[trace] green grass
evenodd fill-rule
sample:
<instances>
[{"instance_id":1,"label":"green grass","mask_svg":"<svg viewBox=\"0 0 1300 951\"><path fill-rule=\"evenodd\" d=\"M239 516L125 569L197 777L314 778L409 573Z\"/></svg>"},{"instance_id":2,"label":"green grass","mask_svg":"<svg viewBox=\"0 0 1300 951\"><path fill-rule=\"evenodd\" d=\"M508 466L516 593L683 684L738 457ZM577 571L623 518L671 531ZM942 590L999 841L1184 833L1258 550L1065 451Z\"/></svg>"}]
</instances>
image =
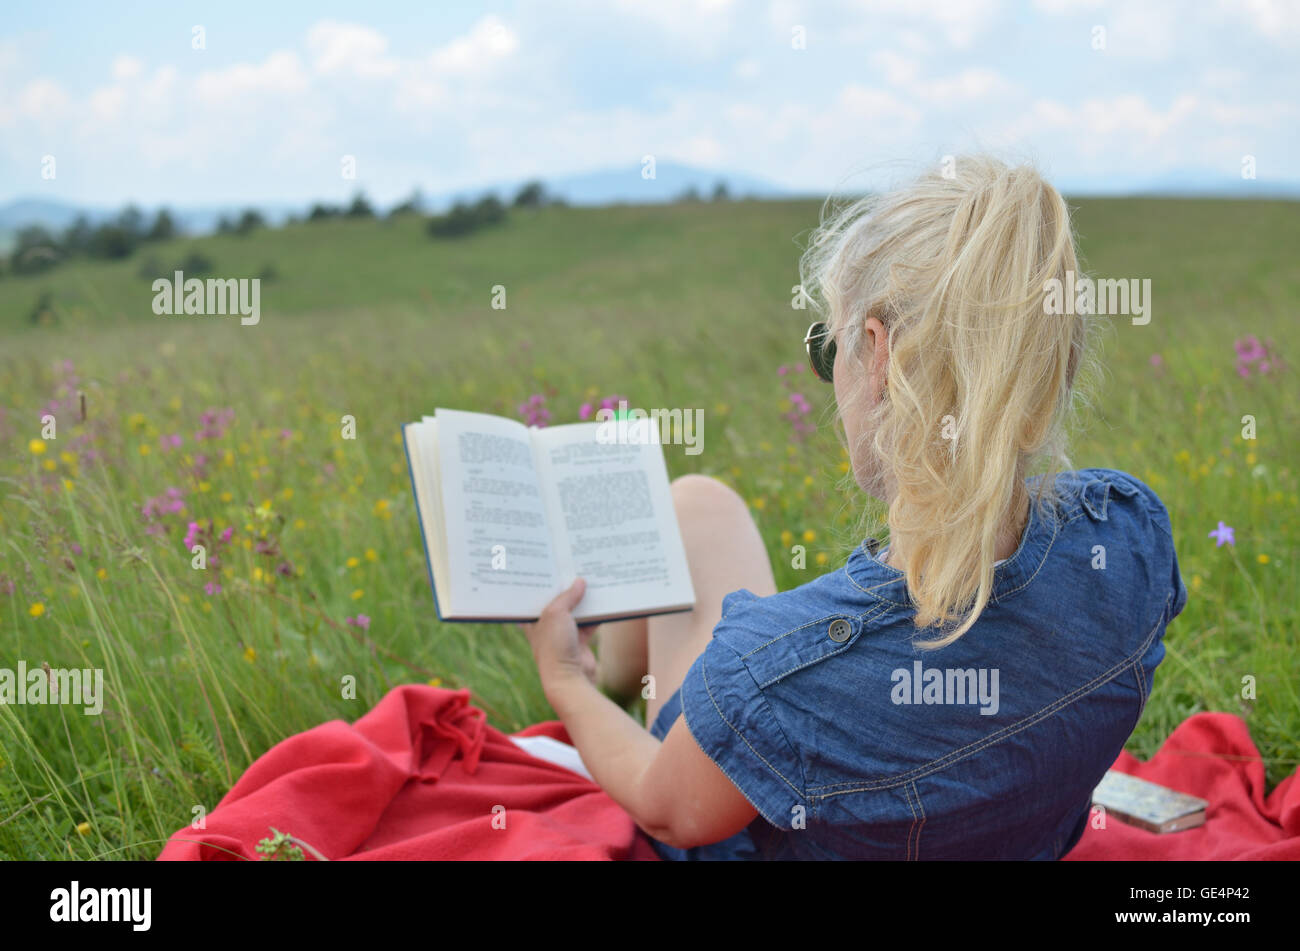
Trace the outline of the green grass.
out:
<instances>
[{"instance_id":1,"label":"green grass","mask_svg":"<svg viewBox=\"0 0 1300 951\"><path fill-rule=\"evenodd\" d=\"M557 422L573 420L582 401L619 393L636 405L705 408L704 453L667 452L671 474L705 471L733 484L751 503L784 588L843 563L865 509L847 487L829 389L800 380L821 427L806 443L792 439L778 364L799 364L807 315L790 309L800 237L817 221L815 203L736 203L536 211L463 241L432 242L419 221L340 221L152 246L124 263L70 263L37 277L0 279L0 666L103 667L108 700L99 718L65 706L0 706L0 858L151 858L199 804L209 810L252 760L282 738L332 718L355 719L396 683L432 681L470 688L495 725L509 731L551 716L522 636L515 628L439 625L432 608L397 427L441 405L511 414L533 392L544 392ZM1100 276L1152 278L1154 319L1143 328L1118 318L1104 340L1106 372L1074 443L1075 464L1123 468L1152 484L1169 506L1190 605L1171 627L1154 694L1128 748L1147 757L1182 718L1205 709L1245 715L1275 783L1300 761L1296 547L1298 392L1294 370L1241 380L1234 370L1233 338L1255 334L1294 360L1292 324L1300 296L1295 204L1140 200L1080 201L1077 222L1088 267ZM194 247L213 260L217 275L251 276L272 264L280 277L262 287L260 326L242 328L235 318L156 318L142 256L173 266ZM191 518L235 531L219 569L220 596L203 592L218 572L193 570L182 537ZM182 490L185 512L162 518L163 535L148 534L140 506L172 487ZM221 438L196 444L200 413L230 407L235 419ZM26 319L44 290L52 292L59 325L33 328ZM57 439L32 452L49 401L59 399ZM1237 528L1237 546L1217 549L1207 535L1220 519ZM810 531L808 569L793 569L787 546ZM1258 439L1240 439L1242 415L1257 418ZM356 417L357 439L340 438L341 416ZM490 308L494 285L506 287L507 309ZM182 434L181 449L164 453L161 436ZM1240 698L1244 676L1255 677L1256 700ZM356 677L356 700L343 699L343 677ZM345 622L360 613L372 619L367 632ZM74 409L76 391L86 394L87 420Z\"/></svg>"}]
</instances>

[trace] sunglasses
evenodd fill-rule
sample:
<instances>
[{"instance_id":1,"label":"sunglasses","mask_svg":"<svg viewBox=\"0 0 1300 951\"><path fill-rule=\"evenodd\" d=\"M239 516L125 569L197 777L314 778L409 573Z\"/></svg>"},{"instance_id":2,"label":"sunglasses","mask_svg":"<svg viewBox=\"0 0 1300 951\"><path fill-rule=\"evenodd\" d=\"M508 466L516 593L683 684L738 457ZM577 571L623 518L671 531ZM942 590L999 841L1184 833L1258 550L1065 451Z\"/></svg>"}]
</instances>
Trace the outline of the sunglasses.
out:
<instances>
[{"instance_id":1,"label":"sunglasses","mask_svg":"<svg viewBox=\"0 0 1300 951\"><path fill-rule=\"evenodd\" d=\"M817 322L810 325L804 340L811 368L818 378L827 383L833 382L833 369L836 352L836 343L825 322Z\"/></svg>"}]
</instances>

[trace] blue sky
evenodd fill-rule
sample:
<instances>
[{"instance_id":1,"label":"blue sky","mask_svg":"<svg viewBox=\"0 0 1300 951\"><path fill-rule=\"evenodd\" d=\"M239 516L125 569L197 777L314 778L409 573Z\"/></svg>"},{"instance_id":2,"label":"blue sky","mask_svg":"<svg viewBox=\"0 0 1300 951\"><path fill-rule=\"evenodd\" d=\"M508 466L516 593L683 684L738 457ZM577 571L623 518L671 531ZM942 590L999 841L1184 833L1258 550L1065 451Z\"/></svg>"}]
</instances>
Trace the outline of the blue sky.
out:
<instances>
[{"instance_id":1,"label":"blue sky","mask_svg":"<svg viewBox=\"0 0 1300 951\"><path fill-rule=\"evenodd\" d=\"M923 2L919 0L656 0L550 0L544 3L231 3L9 3L0 21L0 199L39 197L96 205L254 203L344 199L359 187L381 204L403 198L415 185L432 195L492 183L619 167L638 177L643 156L738 172L813 193L870 183L900 167L979 147L1035 161L1064 189L1105 192L1147 183L1194 181L1243 190L1300 182L1300 0L1109 3L1101 0ZM1242 181L1243 156L1254 156L1257 181ZM344 155L355 156L356 179L341 174ZM55 177L42 177L43 157L54 156ZM195 27L203 29L203 49L194 48Z\"/></svg>"}]
</instances>

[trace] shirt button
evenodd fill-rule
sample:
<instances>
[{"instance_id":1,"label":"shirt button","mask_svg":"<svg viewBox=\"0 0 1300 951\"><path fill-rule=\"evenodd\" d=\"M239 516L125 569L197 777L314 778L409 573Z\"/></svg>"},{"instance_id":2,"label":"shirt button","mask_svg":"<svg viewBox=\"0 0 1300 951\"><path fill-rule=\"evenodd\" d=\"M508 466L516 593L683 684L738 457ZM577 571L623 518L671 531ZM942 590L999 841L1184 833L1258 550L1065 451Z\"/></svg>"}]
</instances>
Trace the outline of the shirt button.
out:
<instances>
[{"instance_id":1,"label":"shirt button","mask_svg":"<svg viewBox=\"0 0 1300 951\"><path fill-rule=\"evenodd\" d=\"M830 624L828 632L830 639L838 643L842 643L848 640L852 632L852 625L846 620L841 618L835 620Z\"/></svg>"}]
</instances>

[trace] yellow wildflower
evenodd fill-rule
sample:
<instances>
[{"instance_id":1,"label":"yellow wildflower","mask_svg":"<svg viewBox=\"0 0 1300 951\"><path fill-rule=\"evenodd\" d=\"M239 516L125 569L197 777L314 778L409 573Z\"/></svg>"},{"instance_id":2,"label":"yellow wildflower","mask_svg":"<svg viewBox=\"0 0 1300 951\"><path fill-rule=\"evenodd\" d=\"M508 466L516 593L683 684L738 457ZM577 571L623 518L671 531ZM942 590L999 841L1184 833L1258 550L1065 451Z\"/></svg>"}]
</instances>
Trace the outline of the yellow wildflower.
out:
<instances>
[{"instance_id":1,"label":"yellow wildflower","mask_svg":"<svg viewBox=\"0 0 1300 951\"><path fill-rule=\"evenodd\" d=\"M36 602L31 604L28 612L31 617L36 618L42 616L45 612L45 605L41 602Z\"/></svg>"},{"instance_id":2,"label":"yellow wildflower","mask_svg":"<svg viewBox=\"0 0 1300 951\"><path fill-rule=\"evenodd\" d=\"M32 439L29 443L29 450L32 454L37 455L45 453L47 448L44 440L40 439Z\"/></svg>"}]
</instances>

